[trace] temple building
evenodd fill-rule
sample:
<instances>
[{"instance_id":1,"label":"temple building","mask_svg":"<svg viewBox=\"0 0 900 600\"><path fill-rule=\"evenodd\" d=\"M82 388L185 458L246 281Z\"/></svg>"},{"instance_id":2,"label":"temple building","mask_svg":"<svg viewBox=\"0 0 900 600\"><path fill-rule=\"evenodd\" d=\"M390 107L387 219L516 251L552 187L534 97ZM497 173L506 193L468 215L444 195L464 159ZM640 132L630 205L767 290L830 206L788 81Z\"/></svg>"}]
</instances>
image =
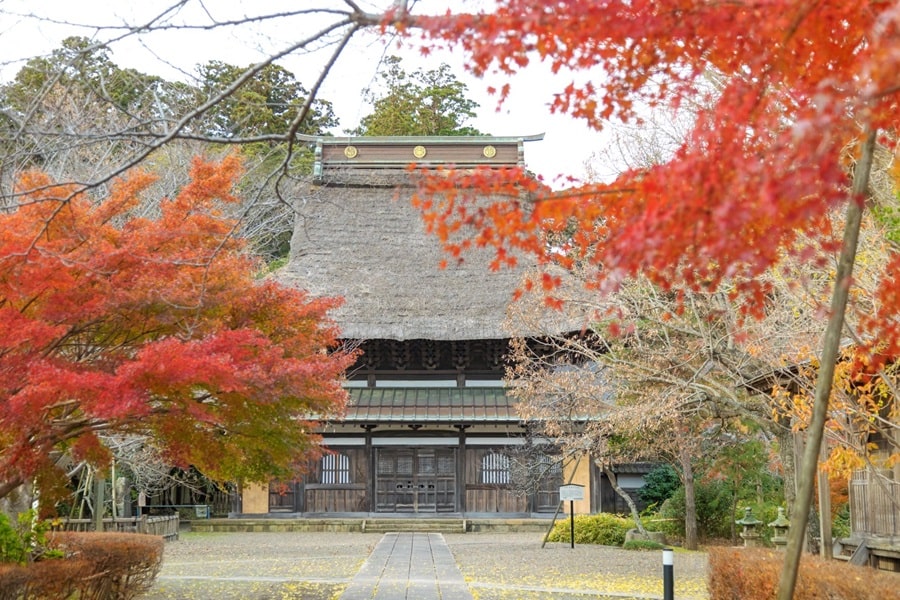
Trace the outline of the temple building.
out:
<instances>
[{"instance_id":1,"label":"temple building","mask_svg":"<svg viewBox=\"0 0 900 600\"><path fill-rule=\"evenodd\" d=\"M342 420L321 422L321 434L329 451L304 480L243 488L240 512L244 515L346 516L355 514L492 516L517 517L552 514L559 505L559 486L564 483L584 484L587 493L576 509L580 512L602 509L599 476L588 460L564 465L555 457L552 445L531 435L503 384L510 334L503 329L507 307L523 275L516 269L489 270L489 253L471 252L463 262L439 269L445 256L436 237L426 234L420 213L409 204L413 190L407 164L430 168L451 165L455 168L524 166L524 145L543 136L524 137L414 137L320 138L317 142L313 184L296 201L296 219L289 262L278 275L281 281L319 295L344 297L344 304L333 313L345 342L360 347L360 358L348 375L349 406Z\"/></svg>"}]
</instances>

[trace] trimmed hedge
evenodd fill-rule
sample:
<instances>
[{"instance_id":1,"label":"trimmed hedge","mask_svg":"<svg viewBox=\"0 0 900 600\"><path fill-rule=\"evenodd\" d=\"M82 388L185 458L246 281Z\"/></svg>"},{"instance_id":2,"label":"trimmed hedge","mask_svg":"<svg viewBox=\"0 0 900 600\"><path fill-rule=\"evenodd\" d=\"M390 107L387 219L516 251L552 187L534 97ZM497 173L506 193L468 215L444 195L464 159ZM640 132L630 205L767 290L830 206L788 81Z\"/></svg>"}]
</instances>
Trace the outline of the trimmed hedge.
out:
<instances>
[{"instance_id":1,"label":"trimmed hedge","mask_svg":"<svg viewBox=\"0 0 900 600\"><path fill-rule=\"evenodd\" d=\"M48 546L62 551L66 558L42 560L25 565L11 564L0 564L0 600L25 600L35 598L44 598L90 600L105 600L110 599L129 600L149 591L160 569L164 542L161 537L127 533L87 533L61 532L49 536Z\"/></svg>"},{"instance_id":2,"label":"trimmed hedge","mask_svg":"<svg viewBox=\"0 0 900 600\"><path fill-rule=\"evenodd\" d=\"M708 587L711 600L770 600L776 596L784 558L783 552L761 548L712 548L709 552L709 582ZM896 574L879 572L869 567L858 567L834 560L827 561L817 556L803 554L792 600L883 600L897 597L898 583Z\"/></svg>"},{"instance_id":3,"label":"trimmed hedge","mask_svg":"<svg viewBox=\"0 0 900 600\"><path fill-rule=\"evenodd\" d=\"M89 561L77 559L49 559L24 565L5 563L0 565L0 600L22 600L58 598L63 599L78 598L79 589L84 586L82 579L86 574L91 573L91 565Z\"/></svg>"},{"instance_id":4,"label":"trimmed hedge","mask_svg":"<svg viewBox=\"0 0 900 600\"><path fill-rule=\"evenodd\" d=\"M635 526L632 519L606 513L575 515L575 544L595 544L613 546L621 546L624 542L627 531ZM569 516L556 522L548 538L552 542L571 542L570 530L571 526Z\"/></svg>"}]
</instances>

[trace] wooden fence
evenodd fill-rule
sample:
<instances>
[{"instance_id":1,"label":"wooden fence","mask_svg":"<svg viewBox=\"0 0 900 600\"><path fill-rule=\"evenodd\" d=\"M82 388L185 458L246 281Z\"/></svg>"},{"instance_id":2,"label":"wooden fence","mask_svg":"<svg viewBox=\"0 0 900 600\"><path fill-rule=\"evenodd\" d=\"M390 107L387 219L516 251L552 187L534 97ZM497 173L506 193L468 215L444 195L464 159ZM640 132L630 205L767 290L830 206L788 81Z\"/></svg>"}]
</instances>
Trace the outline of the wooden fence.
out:
<instances>
[{"instance_id":1,"label":"wooden fence","mask_svg":"<svg viewBox=\"0 0 900 600\"><path fill-rule=\"evenodd\" d=\"M103 531L128 532L162 536L165 540L173 540L178 538L180 519L178 514L162 516L146 516L127 518L103 518ZM60 519L53 529L63 531L95 531L94 519Z\"/></svg>"},{"instance_id":2,"label":"wooden fence","mask_svg":"<svg viewBox=\"0 0 900 600\"><path fill-rule=\"evenodd\" d=\"M900 537L900 482L891 478L889 471L886 475L864 470L858 470L853 473L850 484L851 533L856 536Z\"/></svg>"}]
</instances>

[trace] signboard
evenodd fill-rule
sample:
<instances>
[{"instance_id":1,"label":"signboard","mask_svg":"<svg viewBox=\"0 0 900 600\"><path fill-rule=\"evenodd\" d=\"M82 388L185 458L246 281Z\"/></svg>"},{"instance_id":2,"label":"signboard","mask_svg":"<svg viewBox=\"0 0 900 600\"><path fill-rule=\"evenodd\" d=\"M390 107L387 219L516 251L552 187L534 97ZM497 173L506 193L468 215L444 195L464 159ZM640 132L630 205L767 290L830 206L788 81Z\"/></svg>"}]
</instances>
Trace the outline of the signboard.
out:
<instances>
[{"instance_id":1,"label":"signboard","mask_svg":"<svg viewBox=\"0 0 900 600\"><path fill-rule=\"evenodd\" d=\"M576 484L560 485L559 492L559 497L560 501L569 501L584 500L584 485Z\"/></svg>"}]
</instances>

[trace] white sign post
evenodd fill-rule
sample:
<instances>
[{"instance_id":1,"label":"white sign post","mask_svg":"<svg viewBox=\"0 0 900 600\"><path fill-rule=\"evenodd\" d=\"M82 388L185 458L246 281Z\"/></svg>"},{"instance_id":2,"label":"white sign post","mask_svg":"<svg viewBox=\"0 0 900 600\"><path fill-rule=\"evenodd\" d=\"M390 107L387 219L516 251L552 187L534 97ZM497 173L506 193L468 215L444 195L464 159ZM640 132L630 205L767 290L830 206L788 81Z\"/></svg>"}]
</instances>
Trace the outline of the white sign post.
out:
<instances>
[{"instance_id":1,"label":"white sign post","mask_svg":"<svg viewBox=\"0 0 900 600\"><path fill-rule=\"evenodd\" d=\"M570 503L570 547L574 548L575 529L574 526L574 500L584 500L584 486L579 484L566 484L559 487L560 502L568 500Z\"/></svg>"}]
</instances>

